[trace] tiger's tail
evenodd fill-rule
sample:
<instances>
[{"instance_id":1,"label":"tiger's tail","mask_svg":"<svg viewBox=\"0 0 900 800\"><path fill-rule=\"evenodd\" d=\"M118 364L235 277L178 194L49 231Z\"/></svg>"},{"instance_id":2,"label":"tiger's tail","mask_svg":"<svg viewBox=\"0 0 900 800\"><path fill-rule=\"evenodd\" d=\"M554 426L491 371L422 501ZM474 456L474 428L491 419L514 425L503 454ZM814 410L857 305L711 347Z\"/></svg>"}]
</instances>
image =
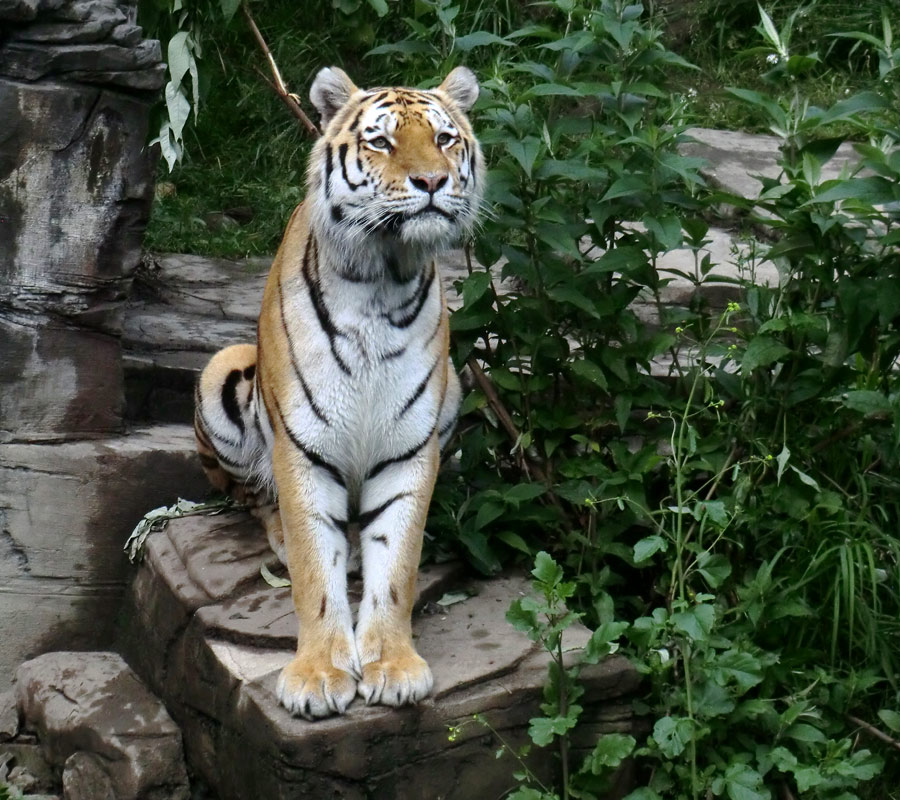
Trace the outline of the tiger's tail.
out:
<instances>
[{"instance_id":1,"label":"tiger's tail","mask_svg":"<svg viewBox=\"0 0 900 800\"><path fill-rule=\"evenodd\" d=\"M194 428L198 452L202 467L213 486L241 503L254 507L272 503L271 470L265 468L267 451L264 430L268 425L268 419L261 419L261 410L255 378L256 372L257 348L253 345L234 345L216 353L204 370L196 386Z\"/></svg>"}]
</instances>

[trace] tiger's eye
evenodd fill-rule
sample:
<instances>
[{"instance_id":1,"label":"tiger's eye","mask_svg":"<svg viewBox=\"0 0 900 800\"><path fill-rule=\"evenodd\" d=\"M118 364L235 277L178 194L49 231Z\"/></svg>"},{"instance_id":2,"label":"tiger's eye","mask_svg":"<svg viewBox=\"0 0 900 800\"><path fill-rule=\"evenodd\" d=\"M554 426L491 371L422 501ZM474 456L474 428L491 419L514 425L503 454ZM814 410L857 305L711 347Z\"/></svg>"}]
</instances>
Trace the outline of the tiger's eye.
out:
<instances>
[{"instance_id":1,"label":"tiger's eye","mask_svg":"<svg viewBox=\"0 0 900 800\"><path fill-rule=\"evenodd\" d=\"M446 132L442 132L437 137L436 141L439 146L444 146L450 143L454 139L450 134Z\"/></svg>"},{"instance_id":2,"label":"tiger's eye","mask_svg":"<svg viewBox=\"0 0 900 800\"><path fill-rule=\"evenodd\" d=\"M369 141L370 145L378 149L390 149L390 143L385 136L379 136Z\"/></svg>"}]
</instances>

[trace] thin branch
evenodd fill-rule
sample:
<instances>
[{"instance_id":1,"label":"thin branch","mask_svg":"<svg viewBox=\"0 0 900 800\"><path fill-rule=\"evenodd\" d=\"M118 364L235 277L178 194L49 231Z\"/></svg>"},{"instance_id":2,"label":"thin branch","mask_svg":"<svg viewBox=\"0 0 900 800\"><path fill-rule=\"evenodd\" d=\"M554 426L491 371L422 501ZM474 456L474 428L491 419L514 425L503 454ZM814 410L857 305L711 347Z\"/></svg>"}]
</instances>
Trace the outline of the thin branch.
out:
<instances>
[{"instance_id":1,"label":"thin branch","mask_svg":"<svg viewBox=\"0 0 900 800\"><path fill-rule=\"evenodd\" d=\"M900 742L869 723L853 715L846 715L847 720L856 725L862 730L872 736L897 750L900 750Z\"/></svg>"},{"instance_id":2,"label":"thin branch","mask_svg":"<svg viewBox=\"0 0 900 800\"><path fill-rule=\"evenodd\" d=\"M520 442L520 433L490 379L484 372L474 357L470 356L466 362L470 369L476 383L485 395L498 420L512 442L516 445ZM537 481L549 486L549 478L540 464L529 459L524 449L520 447L521 465L529 479L533 476ZM567 530L571 530L571 523L556 494L550 491L549 496L551 502L560 512L563 524Z\"/></svg>"},{"instance_id":3,"label":"thin branch","mask_svg":"<svg viewBox=\"0 0 900 800\"><path fill-rule=\"evenodd\" d=\"M297 95L289 92L283 80L274 58L257 25L245 1L241 7L244 15L256 41L263 52L267 60L274 79L273 87L278 95L293 114L313 137L317 137L321 134L317 127L304 112L299 103L299 99Z\"/></svg>"}]
</instances>

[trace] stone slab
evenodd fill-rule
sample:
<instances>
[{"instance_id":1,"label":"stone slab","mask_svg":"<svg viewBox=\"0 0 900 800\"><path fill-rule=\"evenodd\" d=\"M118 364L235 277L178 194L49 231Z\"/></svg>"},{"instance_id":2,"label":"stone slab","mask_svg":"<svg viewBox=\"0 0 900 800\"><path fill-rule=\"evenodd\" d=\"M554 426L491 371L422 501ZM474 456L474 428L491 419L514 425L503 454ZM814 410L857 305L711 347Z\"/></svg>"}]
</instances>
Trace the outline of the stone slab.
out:
<instances>
[{"instance_id":1,"label":"stone slab","mask_svg":"<svg viewBox=\"0 0 900 800\"><path fill-rule=\"evenodd\" d=\"M17 735L19 728L19 723L18 712L14 694L12 690L8 690L0 693L0 742L8 741Z\"/></svg>"},{"instance_id":2,"label":"stone slab","mask_svg":"<svg viewBox=\"0 0 900 800\"><path fill-rule=\"evenodd\" d=\"M288 590L269 587L258 575L259 562L272 557L255 551L252 542L266 543L260 524L245 514L234 512L215 518L197 517L172 521L167 532L150 536L127 603L128 623L122 645L128 659L162 697L184 731L189 762L224 800L261 796L269 798L329 797L360 798L406 797L421 800L499 796L513 785L510 769L496 769L489 731L476 725L456 743L447 742L448 727L483 712L507 740L525 744L529 719L536 714L547 670L547 656L505 621L510 601L530 589L525 576L504 576L483 582L462 577L455 566L423 567L413 630L419 652L429 661L435 678L434 695L417 706L397 709L364 706L358 698L345 715L312 723L291 717L278 703L274 689L279 672L293 656L297 626ZM639 677L624 659L613 659L584 673L589 690L583 703L598 712L592 719L598 730L630 730L630 711L625 701L614 701L634 690ZM433 602L448 589L472 588L476 595L446 607ZM588 632L577 628L567 632L566 646L583 646ZM224 577L229 550L234 548L233 577ZM442 780L427 780L421 776L423 762ZM536 768L547 768L551 761L539 753Z\"/></svg>"},{"instance_id":3,"label":"stone slab","mask_svg":"<svg viewBox=\"0 0 900 800\"><path fill-rule=\"evenodd\" d=\"M159 426L116 438L51 444L7 444L0 448L0 690L8 686L17 663L53 648L91 648L110 645L114 636L114 623L129 572L122 546L139 518L154 507L172 504L179 495L202 500L209 488L195 455L192 430L185 426Z\"/></svg>"},{"instance_id":4,"label":"stone slab","mask_svg":"<svg viewBox=\"0 0 900 800\"><path fill-rule=\"evenodd\" d=\"M197 610L196 617L208 637L260 648L284 648L291 650L296 647L298 624L289 587L276 588L263 584L245 594L230 597L223 603L205 606ZM462 567L458 561L439 565L426 565L420 568L417 578L415 609L419 608L440 598L443 593L461 581ZM357 577L349 581L348 593L351 599L351 608L361 599L362 585Z\"/></svg>"},{"instance_id":5,"label":"stone slab","mask_svg":"<svg viewBox=\"0 0 900 800\"><path fill-rule=\"evenodd\" d=\"M57 652L44 655L23 664L17 671L17 696L19 708L27 726L38 733L42 749L49 762L64 769L63 782L73 800L111 797L115 800L187 799L189 795L180 731L164 708L117 654Z\"/></svg>"},{"instance_id":6,"label":"stone slab","mask_svg":"<svg viewBox=\"0 0 900 800\"><path fill-rule=\"evenodd\" d=\"M703 128L692 128L685 133L694 140L679 147L683 155L705 158L709 165L699 170L712 186L744 198L753 199L759 195L762 185L756 175L777 179L782 170L777 164L780 140L773 136ZM832 159L822 167L822 181L836 178L845 166L855 164L860 159L850 143L845 143L840 146Z\"/></svg>"},{"instance_id":7,"label":"stone slab","mask_svg":"<svg viewBox=\"0 0 900 800\"><path fill-rule=\"evenodd\" d=\"M152 200L153 155L146 147L150 101L123 93L47 80L34 85L0 76L0 242L0 336L6 345L0 371L0 441L26 441L107 436L122 432L123 382L119 336L122 311L132 272L140 257L140 244ZM9 49L20 45L0 44L0 72Z\"/></svg>"}]
</instances>

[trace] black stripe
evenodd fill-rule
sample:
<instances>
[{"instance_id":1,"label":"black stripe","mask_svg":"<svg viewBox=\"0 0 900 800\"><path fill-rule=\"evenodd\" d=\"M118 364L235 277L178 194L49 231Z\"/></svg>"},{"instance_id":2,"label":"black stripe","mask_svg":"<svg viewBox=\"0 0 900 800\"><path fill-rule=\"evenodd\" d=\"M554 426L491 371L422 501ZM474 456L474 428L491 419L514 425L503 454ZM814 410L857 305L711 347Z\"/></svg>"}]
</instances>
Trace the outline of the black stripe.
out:
<instances>
[{"instance_id":1,"label":"black stripe","mask_svg":"<svg viewBox=\"0 0 900 800\"><path fill-rule=\"evenodd\" d=\"M476 165L477 157L475 148L473 147L469 158L470 168L470 174L474 186L477 181L476 174Z\"/></svg>"},{"instance_id":2,"label":"black stripe","mask_svg":"<svg viewBox=\"0 0 900 800\"><path fill-rule=\"evenodd\" d=\"M215 439L228 446L239 450L242 446L241 441L232 439L222 434L211 426L209 422L204 415L202 410L199 406L195 411L195 420L199 421L204 432L207 436Z\"/></svg>"},{"instance_id":3,"label":"black stripe","mask_svg":"<svg viewBox=\"0 0 900 800\"><path fill-rule=\"evenodd\" d=\"M386 510L386 509L399 500L412 495L408 492L400 492L374 509L369 511L360 513L358 517L358 521L361 532Z\"/></svg>"},{"instance_id":4,"label":"black stripe","mask_svg":"<svg viewBox=\"0 0 900 800\"><path fill-rule=\"evenodd\" d=\"M348 531L348 521L346 520L337 518L329 515L329 518L328 518L333 526L346 536Z\"/></svg>"},{"instance_id":5,"label":"black stripe","mask_svg":"<svg viewBox=\"0 0 900 800\"><path fill-rule=\"evenodd\" d=\"M367 106L365 106L359 110L356 116L350 125L348 131L352 132L356 130L359 124L361 117L367 108Z\"/></svg>"},{"instance_id":6,"label":"black stripe","mask_svg":"<svg viewBox=\"0 0 900 800\"><path fill-rule=\"evenodd\" d=\"M204 468L209 469L216 469L220 467L219 462L216 458L203 453L198 453L201 464Z\"/></svg>"},{"instance_id":7,"label":"black stripe","mask_svg":"<svg viewBox=\"0 0 900 800\"><path fill-rule=\"evenodd\" d=\"M349 180L346 165L346 158L348 150L348 143L342 143L339 147L339 158L341 166L342 174L344 180L347 184L351 191L355 191L361 184L355 184Z\"/></svg>"},{"instance_id":8,"label":"black stripe","mask_svg":"<svg viewBox=\"0 0 900 800\"><path fill-rule=\"evenodd\" d=\"M371 541L376 542L382 544L386 546L388 545L387 537L383 535L376 535L371 537ZM373 597L373 604L377 602L377 598Z\"/></svg>"},{"instance_id":9,"label":"black stripe","mask_svg":"<svg viewBox=\"0 0 900 800\"><path fill-rule=\"evenodd\" d=\"M320 407L316 403L306 382L296 358L293 338L290 330L287 324L284 305L284 296L283 287L279 279L278 286L281 320L288 342L291 363L307 401L313 412L325 425L330 426L330 422Z\"/></svg>"},{"instance_id":10,"label":"black stripe","mask_svg":"<svg viewBox=\"0 0 900 800\"><path fill-rule=\"evenodd\" d=\"M455 415L440 429L438 433L439 437L443 437L443 436L454 428L457 422Z\"/></svg>"},{"instance_id":11,"label":"black stripe","mask_svg":"<svg viewBox=\"0 0 900 800\"><path fill-rule=\"evenodd\" d=\"M416 401L423 393L425 389L432 377L437 366L441 359L439 358L432 366L427 374L416 388L411 396L407 400L397 417L398 420L403 417Z\"/></svg>"},{"instance_id":12,"label":"black stripe","mask_svg":"<svg viewBox=\"0 0 900 800\"><path fill-rule=\"evenodd\" d=\"M337 268L335 270L336 274L343 280L354 283L375 283L380 280L375 274L367 274L361 273L357 266L351 263L349 266L343 269Z\"/></svg>"},{"instance_id":13,"label":"black stripe","mask_svg":"<svg viewBox=\"0 0 900 800\"><path fill-rule=\"evenodd\" d=\"M443 321L443 311L438 317L437 323L434 329L431 334L425 342L426 347L435 337L441 328Z\"/></svg>"},{"instance_id":14,"label":"black stripe","mask_svg":"<svg viewBox=\"0 0 900 800\"><path fill-rule=\"evenodd\" d=\"M219 462L228 472L228 467L243 472L245 471L245 465L241 463L228 458L221 453L216 447L214 442L210 440L207 445L212 451ZM212 436L215 436L214 431Z\"/></svg>"},{"instance_id":15,"label":"black stripe","mask_svg":"<svg viewBox=\"0 0 900 800\"><path fill-rule=\"evenodd\" d=\"M327 471L342 488L346 487L345 481L339 469L303 444L292 429L289 427L276 397L273 397L278 414L287 435L296 448L301 451L306 458L315 466L319 467Z\"/></svg>"},{"instance_id":16,"label":"black stripe","mask_svg":"<svg viewBox=\"0 0 900 800\"><path fill-rule=\"evenodd\" d=\"M242 379L242 370L235 369L230 371L222 386L221 393L221 402L227 417L240 431L243 435L245 428L237 398L236 386Z\"/></svg>"},{"instance_id":17,"label":"black stripe","mask_svg":"<svg viewBox=\"0 0 900 800\"><path fill-rule=\"evenodd\" d=\"M384 91L379 94L372 99L372 103L377 103L385 99L390 93L389 89L388 91Z\"/></svg>"},{"instance_id":18,"label":"black stripe","mask_svg":"<svg viewBox=\"0 0 900 800\"><path fill-rule=\"evenodd\" d=\"M330 197L330 178L333 170L332 151L330 143L325 143L325 192L326 198Z\"/></svg>"},{"instance_id":19,"label":"black stripe","mask_svg":"<svg viewBox=\"0 0 900 800\"><path fill-rule=\"evenodd\" d=\"M423 307L427 299L431 287L434 281L436 271L433 261L431 265L431 270L427 279L410 300L403 304L404 306L408 305L410 301L415 300L415 304L412 310L407 314L396 321L389 313L388 318L393 326L401 329L409 327L417 318Z\"/></svg>"},{"instance_id":20,"label":"black stripe","mask_svg":"<svg viewBox=\"0 0 900 800\"><path fill-rule=\"evenodd\" d=\"M390 253L386 255L384 260L385 266L392 280L396 283L402 285L410 282L415 276L415 272L407 277L402 276L399 270L399 264L397 259L394 255ZM419 280L423 280L421 273Z\"/></svg>"},{"instance_id":21,"label":"black stripe","mask_svg":"<svg viewBox=\"0 0 900 800\"><path fill-rule=\"evenodd\" d=\"M431 439L434 433L433 427L424 440L401 455L382 460L369 470L366 476L367 480L373 478L389 466L409 460L415 456L424 449Z\"/></svg>"},{"instance_id":22,"label":"black stripe","mask_svg":"<svg viewBox=\"0 0 900 800\"><path fill-rule=\"evenodd\" d=\"M400 349L389 352L381 356L381 362L386 361L394 359L400 357L406 353L406 347L401 347Z\"/></svg>"},{"instance_id":23,"label":"black stripe","mask_svg":"<svg viewBox=\"0 0 900 800\"><path fill-rule=\"evenodd\" d=\"M313 237L310 235L307 241L303 259L302 273L318 320L321 328L328 338L332 354L340 369L347 375L352 375L351 371L337 352L335 338L342 334L336 327L333 322L326 306L318 279L313 277L310 256L310 252L313 245ZM315 260L319 260L317 246Z\"/></svg>"}]
</instances>

